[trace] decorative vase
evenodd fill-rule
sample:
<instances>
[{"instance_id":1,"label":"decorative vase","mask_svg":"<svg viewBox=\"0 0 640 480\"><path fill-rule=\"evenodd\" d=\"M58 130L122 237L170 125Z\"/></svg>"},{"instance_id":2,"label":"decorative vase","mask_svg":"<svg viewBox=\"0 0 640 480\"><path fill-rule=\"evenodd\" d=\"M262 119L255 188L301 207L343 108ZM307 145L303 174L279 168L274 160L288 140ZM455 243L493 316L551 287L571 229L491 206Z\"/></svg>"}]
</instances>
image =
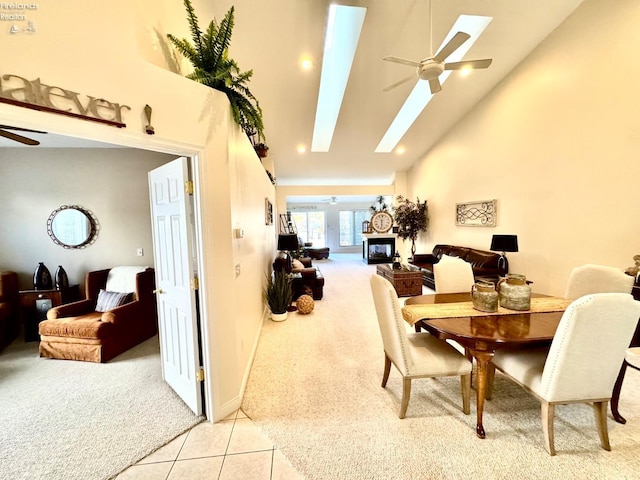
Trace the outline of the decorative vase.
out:
<instances>
[{"instance_id":1,"label":"decorative vase","mask_svg":"<svg viewBox=\"0 0 640 480\"><path fill-rule=\"evenodd\" d=\"M472 305L474 309L485 312L496 312L498 309L498 305L499 295L492 283L484 282L479 281L472 286L471 291Z\"/></svg>"},{"instance_id":2,"label":"decorative vase","mask_svg":"<svg viewBox=\"0 0 640 480\"><path fill-rule=\"evenodd\" d=\"M271 319L274 321L278 322L286 320L288 312L286 311L283 313L271 313Z\"/></svg>"},{"instance_id":3,"label":"decorative vase","mask_svg":"<svg viewBox=\"0 0 640 480\"><path fill-rule=\"evenodd\" d=\"M499 302L502 307L513 310L522 311L530 310L531 288L526 283L526 276L518 274L508 274L499 281L497 286L499 294Z\"/></svg>"},{"instance_id":4,"label":"decorative vase","mask_svg":"<svg viewBox=\"0 0 640 480\"><path fill-rule=\"evenodd\" d=\"M66 272L63 267L59 265L55 273L55 287L58 289L67 288L69 285L68 277Z\"/></svg>"},{"instance_id":5,"label":"decorative vase","mask_svg":"<svg viewBox=\"0 0 640 480\"><path fill-rule=\"evenodd\" d=\"M50 272L43 262L39 262L39 263L34 273L33 281L35 290L49 290L53 288L52 278Z\"/></svg>"}]
</instances>

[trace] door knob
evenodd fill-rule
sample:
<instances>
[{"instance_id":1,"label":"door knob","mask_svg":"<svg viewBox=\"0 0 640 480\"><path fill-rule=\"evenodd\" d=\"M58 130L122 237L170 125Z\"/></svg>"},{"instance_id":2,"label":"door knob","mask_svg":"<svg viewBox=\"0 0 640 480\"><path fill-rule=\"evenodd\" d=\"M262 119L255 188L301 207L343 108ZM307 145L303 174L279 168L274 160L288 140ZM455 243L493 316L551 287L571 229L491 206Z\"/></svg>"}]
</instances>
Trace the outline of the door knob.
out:
<instances>
[{"instance_id":1,"label":"door knob","mask_svg":"<svg viewBox=\"0 0 640 480\"><path fill-rule=\"evenodd\" d=\"M154 295L155 293L159 294L166 293L161 289L155 289L157 290L153 290Z\"/></svg>"}]
</instances>

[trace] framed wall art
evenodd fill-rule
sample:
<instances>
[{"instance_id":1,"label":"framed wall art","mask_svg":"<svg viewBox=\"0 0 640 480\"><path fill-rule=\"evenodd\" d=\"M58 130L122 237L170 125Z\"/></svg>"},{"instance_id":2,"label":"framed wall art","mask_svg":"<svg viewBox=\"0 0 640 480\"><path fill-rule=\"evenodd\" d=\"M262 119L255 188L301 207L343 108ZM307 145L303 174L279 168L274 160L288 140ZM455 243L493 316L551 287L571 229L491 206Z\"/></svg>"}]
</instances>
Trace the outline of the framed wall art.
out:
<instances>
[{"instance_id":1,"label":"framed wall art","mask_svg":"<svg viewBox=\"0 0 640 480\"><path fill-rule=\"evenodd\" d=\"M495 227L497 223L497 199L492 200L476 201L456 204L456 226L470 226Z\"/></svg>"},{"instance_id":2,"label":"framed wall art","mask_svg":"<svg viewBox=\"0 0 640 480\"><path fill-rule=\"evenodd\" d=\"M265 225L273 225L273 206L269 199L265 197Z\"/></svg>"}]
</instances>

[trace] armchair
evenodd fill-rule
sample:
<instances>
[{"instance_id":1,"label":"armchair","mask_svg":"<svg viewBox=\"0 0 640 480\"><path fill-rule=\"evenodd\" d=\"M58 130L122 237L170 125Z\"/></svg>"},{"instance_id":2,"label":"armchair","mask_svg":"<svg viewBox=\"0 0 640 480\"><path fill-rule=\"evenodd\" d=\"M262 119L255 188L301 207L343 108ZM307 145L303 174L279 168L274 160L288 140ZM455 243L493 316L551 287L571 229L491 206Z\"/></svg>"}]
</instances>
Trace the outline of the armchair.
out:
<instances>
[{"instance_id":1,"label":"armchair","mask_svg":"<svg viewBox=\"0 0 640 480\"><path fill-rule=\"evenodd\" d=\"M272 266L274 271L285 271L292 275L293 300L306 293L310 289L313 300L321 300L323 297L324 277L319 269L312 265L312 259L307 257L300 258L294 260L290 267L286 255L281 252L276 257Z\"/></svg>"},{"instance_id":2,"label":"armchair","mask_svg":"<svg viewBox=\"0 0 640 480\"><path fill-rule=\"evenodd\" d=\"M0 351L9 344L17 337L19 329L20 309L20 300L19 295L18 280L16 272L6 271L0 273Z\"/></svg>"},{"instance_id":3,"label":"armchair","mask_svg":"<svg viewBox=\"0 0 640 480\"><path fill-rule=\"evenodd\" d=\"M157 333L157 320L156 299L153 291L155 287L155 273L153 268L126 266L86 273L86 299L53 308L47 312L47 319L39 324L41 339L39 350L41 357L99 362L106 362Z\"/></svg>"}]
</instances>

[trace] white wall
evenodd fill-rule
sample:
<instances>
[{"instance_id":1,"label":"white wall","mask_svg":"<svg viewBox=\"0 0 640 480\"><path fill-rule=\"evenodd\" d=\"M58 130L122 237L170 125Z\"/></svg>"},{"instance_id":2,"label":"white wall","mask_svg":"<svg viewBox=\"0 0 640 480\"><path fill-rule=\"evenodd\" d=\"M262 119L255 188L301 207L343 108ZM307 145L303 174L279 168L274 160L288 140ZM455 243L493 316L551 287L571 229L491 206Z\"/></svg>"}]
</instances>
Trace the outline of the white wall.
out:
<instances>
[{"instance_id":1,"label":"white wall","mask_svg":"<svg viewBox=\"0 0 640 480\"><path fill-rule=\"evenodd\" d=\"M640 138L637 107L640 103L640 64L635 57L640 48L640 3L634 0L587 0L475 109L440 142L408 174L411 193L428 200L431 221L429 234L420 237L417 252L429 251L436 242L465 245L488 250L493 233L518 234L520 252L509 255L511 271L525 274L534 281L534 291L563 295L570 269L585 263L599 263L624 268L633 264L632 255L639 253L640 226L637 181L640 176ZM494 228L455 227L455 203L494 198L498 200L498 226Z\"/></svg>"},{"instance_id":2,"label":"white wall","mask_svg":"<svg viewBox=\"0 0 640 480\"><path fill-rule=\"evenodd\" d=\"M205 366L208 416L216 421L240 406L243 384L248 373L250 353L255 345L264 309L257 299L261 297L262 279L255 275L235 275L235 265L239 263L245 273L256 267L261 270L275 251L275 241L267 234L254 235L255 253L249 256L246 250L237 248L233 235L233 213L238 206L238 193L231 180L240 163L259 162L246 137L240 134L232 123L228 102L225 95L146 62L138 47L139 33L159 30L162 35L168 33L161 20L174 16L181 19L182 35L188 35L188 29L180 2L139 0L134 4L125 0L97 3L60 0L53 5L44 5L31 15L39 30L33 35L1 35L0 42L3 51L12 52L3 62L1 74L16 74L31 80L40 78L43 83L131 106L124 116L125 128L119 128L0 103L0 113L3 123L145 149L195 157L197 222L199 251L201 310L204 318ZM274 188L269 184L260 184L259 203L244 197L241 202L247 219L249 210L264 212L264 196L275 197ZM143 111L146 103L153 108L152 124L155 128L155 136L144 134L146 122ZM249 174L255 175L258 168L250 167Z\"/></svg>"},{"instance_id":3,"label":"white wall","mask_svg":"<svg viewBox=\"0 0 640 480\"><path fill-rule=\"evenodd\" d=\"M0 268L18 272L20 289L33 289L33 274L38 262L43 262L53 275L58 265L62 265L72 284L79 284L84 292L85 272L121 265L153 265L153 253L147 172L175 158L170 155L139 150L115 148L111 149L46 149L28 148L0 148L0 202L4 207L3 221L0 227ZM98 221L99 228L96 242L83 249L66 249L54 243L47 233L47 221L51 213L63 205L78 205L92 212ZM136 248L143 248L144 256L137 256Z\"/></svg>"}]
</instances>

